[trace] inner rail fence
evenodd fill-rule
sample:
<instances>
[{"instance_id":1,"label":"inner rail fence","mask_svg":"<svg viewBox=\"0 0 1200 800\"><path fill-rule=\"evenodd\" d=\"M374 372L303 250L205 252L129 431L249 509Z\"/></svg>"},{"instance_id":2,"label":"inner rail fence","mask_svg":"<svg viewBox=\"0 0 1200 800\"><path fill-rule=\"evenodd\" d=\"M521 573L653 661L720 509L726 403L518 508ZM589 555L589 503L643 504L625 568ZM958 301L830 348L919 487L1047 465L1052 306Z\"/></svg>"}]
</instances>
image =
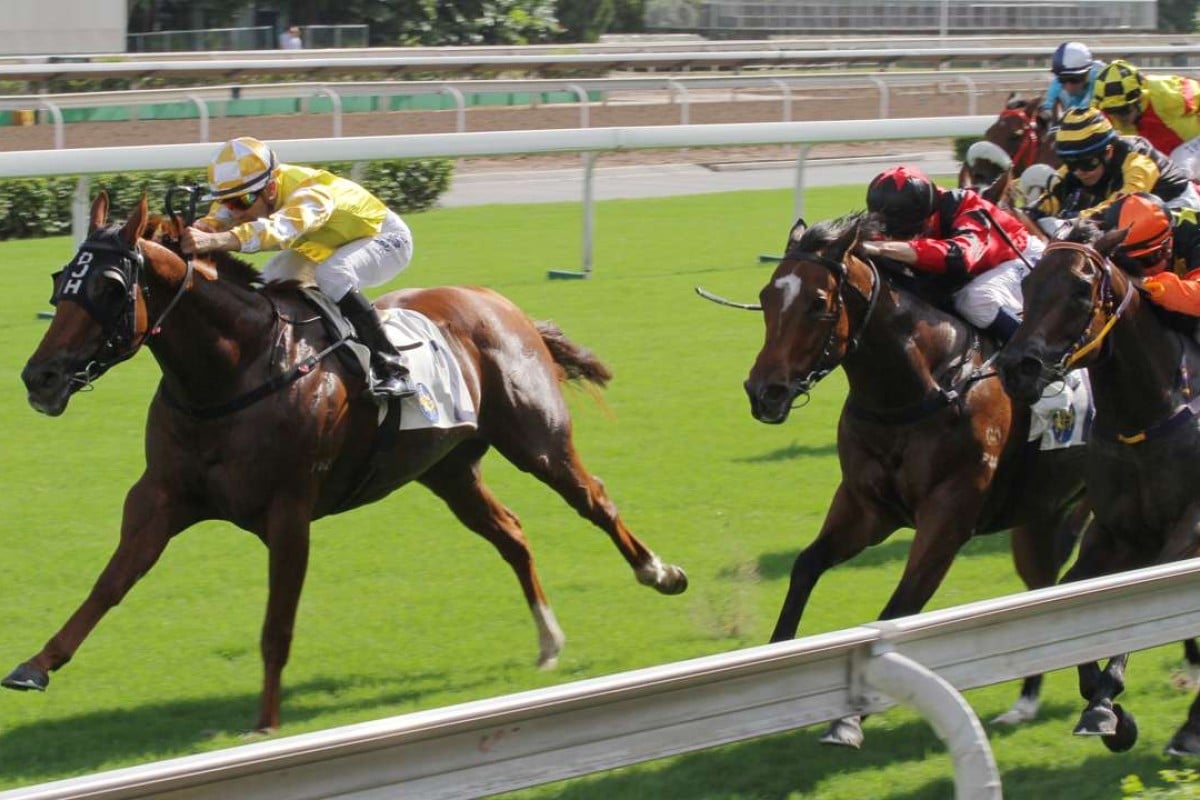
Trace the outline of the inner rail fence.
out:
<instances>
[{"instance_id":1,"label":"inner rail fence","mask_svg":"<svg viewBox=\"0 0 1200 800\"><path fill-rule=\"evenodd\" d=\"M0 800L128 800L168 796L176 800L383 800L398 797L447 800L481 797L828 722L853 713L874 713L898 703L913 707L928 720L952 757L956 800L1000 800L1002 780L983 728L961 691L1188 638L1200 633L1200 605L1194 601L1200 558L803 638L509 695L29 787L0 793Z\"/></svg>"},{"instance_id":2,"label":"inner rail fence","mask_svg":"<svg viewBox=\"0 0 1200 800\"><path fill-rule=\"evenodd\" d=\"M589 277L593 268L593 244L595 224L594 169L598 154L625 150L786 144L796 146L793 214L788 222L804 214L805 165L811 146L824 143L981 136L995 116L970 116L894 119L659 126L487 132L282 140L269 142L282 160L303 163L414 158L487 156L525 154L583 153L583 224L580 271L551 270L551 278ZM211 143L191 144L0 152L0 177L79 176L73 203L73 235L78 242L86 235L90 192L90 174L204 168L213 154Z\"/></svg>"}]
</instances>

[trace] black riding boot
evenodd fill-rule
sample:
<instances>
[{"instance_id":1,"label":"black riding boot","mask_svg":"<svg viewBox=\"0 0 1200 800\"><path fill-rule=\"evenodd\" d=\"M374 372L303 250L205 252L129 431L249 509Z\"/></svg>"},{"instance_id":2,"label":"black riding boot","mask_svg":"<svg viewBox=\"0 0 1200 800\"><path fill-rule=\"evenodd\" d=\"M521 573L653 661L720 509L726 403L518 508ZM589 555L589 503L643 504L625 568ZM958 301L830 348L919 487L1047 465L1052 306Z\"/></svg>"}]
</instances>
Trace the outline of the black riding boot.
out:
<instances>
[{"instance_id":1,"label":"black riding boot","mask_svg":"<svg viewBox=\"0 0 1200 800\"><path fill-rule=\"evenodd\" d=\"M408 368L403 364L401 356L387 336L377 312L369 300L357 290L351 290L338 303L339 308L354 328L361 342L371 350L371 366L373 374L370 378L369 393L378 397L404 397L417 393L411 381Z\"/></svg>"}]
</instances>

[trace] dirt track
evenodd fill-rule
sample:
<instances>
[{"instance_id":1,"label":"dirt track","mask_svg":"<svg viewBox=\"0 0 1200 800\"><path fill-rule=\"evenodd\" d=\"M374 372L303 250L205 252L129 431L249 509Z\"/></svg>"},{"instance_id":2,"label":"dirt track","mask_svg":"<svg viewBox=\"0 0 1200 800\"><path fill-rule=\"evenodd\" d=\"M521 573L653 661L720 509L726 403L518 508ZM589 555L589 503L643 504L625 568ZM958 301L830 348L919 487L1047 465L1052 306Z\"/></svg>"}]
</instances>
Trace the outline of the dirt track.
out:
<instances>
[{"instance_id":1,"label":"dirt track","mask_svg":"<svg viewBox=\"0 0 1200 800\"><path fill-rule=\"evenodd\" d=\"M65 147L78 148L120 145L190 143L199 139L198 120L71 123L65 129ZM289 115L210 119L210 141L219 141L243 134L269 140L332 136L332 114L293 114ZM567 104L535 107L477 107L466 110L466 131L556 129L576 128L581 123L578 105ZM692 93L688 120L693 124L783 121L782 97L763 99L763 91L731 98L728 92ZM456 115L454 111L404 111L344 114L343 135L352 136L453 132ZM878 96L872 91L823 90L793 95L792 120L866 119L877 117ZM648 102L646 97L623 99L619 97L589 107L590 127L680 124L682 107L662 99L658 102ZM888 101L893 118L966 114L967 97L959 91L936 93L931 89L924 92L894 92ZM41 124L31 127L0 127L0 151L53 148L53 125ZM714 160L710 148L679 151L639 151L607 154L605 165ZM459 170L548 166L578 163L575 155L464 159L459 162ZM815 157L911 151L913 142L823 144L812 149ZM720 148L721 161L758 160L794 157L794 148L782 147ZM1007 92L980 95L979 108L1000 110ZM918 148L932 149L949 143L924 141Z\"/></svg>"}]
</instances>

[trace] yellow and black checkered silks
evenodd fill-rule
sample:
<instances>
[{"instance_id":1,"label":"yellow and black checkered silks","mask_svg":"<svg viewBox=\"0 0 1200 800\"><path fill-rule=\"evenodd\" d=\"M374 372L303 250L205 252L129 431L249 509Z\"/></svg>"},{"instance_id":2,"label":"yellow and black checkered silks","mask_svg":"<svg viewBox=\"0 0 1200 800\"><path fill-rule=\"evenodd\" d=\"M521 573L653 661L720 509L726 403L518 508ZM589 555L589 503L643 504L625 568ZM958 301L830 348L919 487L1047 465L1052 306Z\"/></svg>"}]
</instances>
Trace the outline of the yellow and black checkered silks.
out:
<instances>
[{"instance_id":1,"label":"yellow and black checkered silks","mask_svg":"<svg viewBox=\"0 0 1200 800\"><path fill-rule=\"evenodd\" d=\"M208 169L208 180L214 199L224 199L259 190L266 185L277 165L275 154L266 144L252 137L239 137L224 144L210 162Z\"/></svg>"},{"instance_id":2,"label":"yellow and black checkered silks","mask_svg":"<svg viewBox=\"0 0 1200 800\"><path fill-rule=\"evenodd\" d=\"M1113 126L1101 112L1094 108L1072 108L1065 113L1062 119L1055 143L1055 150L1060 157L1067 158L1096 154L1116 136Z\"/></svg>"},{"instance_id":3,"label":"yellow and black checkered silks","mask_svg":"<svg viewBox=\"0 0 1200 800\"><path fill-rule=\"evenodd\" d=\"M1095 102L1100 109L1104 110L1133 105L1140 101L1145 91L1145 80L1137 68L1124 60L1116 60L1103 69L1097 76L1093 91Z\"/></svg>"}]
</instances>

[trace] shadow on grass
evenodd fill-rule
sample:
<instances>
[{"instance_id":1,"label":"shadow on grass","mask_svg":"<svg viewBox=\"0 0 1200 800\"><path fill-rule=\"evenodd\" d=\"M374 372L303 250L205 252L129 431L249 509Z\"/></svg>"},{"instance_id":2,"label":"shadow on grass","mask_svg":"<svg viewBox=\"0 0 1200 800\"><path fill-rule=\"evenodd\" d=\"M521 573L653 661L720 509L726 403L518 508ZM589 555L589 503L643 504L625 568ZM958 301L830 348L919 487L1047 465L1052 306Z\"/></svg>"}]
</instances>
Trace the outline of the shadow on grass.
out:
<instances>
[{"instance_id":1,"label":"shadow on grass","mask_svg":"<svg viewBox=\"0 0 1200 800\"><path fill-rule=\"evenodd\" d=\"M246 735L257 714L259 698L257 692L110 709L3 728L0 732L0 762L4 767L4 781L24 785L112 768L114 764L151 762L214 748L204 744L219 737ZM284 737L288 726L328 714L420 703L426 691L402 688L417 685L443 686L451 679L444 673L425 672L407 676L404 681L360 677L317 679L284 687ZM244 744L270 738L248 736ZM366 695L352 699L345 696L350 691ZM219 744L222 748L238 744Z\"/></svg>"},{"instance_id":2,"label":"shadow on grass","mask_svg":"<svg viewBox=\"0 0 1200 800\"><path fill-rule=\"evenodd\" d=\"M753 456L731 459L736 463L761 463L792 460L805 457L837 455L837 447L835 443L830 443L822 445L802 445L794 443L789 446Z\"/></svg>"},{"instance_id":3,"label":"shadow on grass","mask_svg":"<svg viewBox=\"0 0 1200 800\"><path fill-rule=\"evenodd\" d=\"M867 548L849 560L830 569L844 571L859 568L872 568L894 563L902 564L906 561L911 545L911 540L891 538L880 544ZM758 574L765 579L776 579L789 577L796 558L803 548L793 550L779 551L761 554L757 563ZM1008 536L990 534L973 537L960 551L957 557L968 558L979 555L989 555L1009 552L1011 542Z\"/></svg>"}]
</instances>

